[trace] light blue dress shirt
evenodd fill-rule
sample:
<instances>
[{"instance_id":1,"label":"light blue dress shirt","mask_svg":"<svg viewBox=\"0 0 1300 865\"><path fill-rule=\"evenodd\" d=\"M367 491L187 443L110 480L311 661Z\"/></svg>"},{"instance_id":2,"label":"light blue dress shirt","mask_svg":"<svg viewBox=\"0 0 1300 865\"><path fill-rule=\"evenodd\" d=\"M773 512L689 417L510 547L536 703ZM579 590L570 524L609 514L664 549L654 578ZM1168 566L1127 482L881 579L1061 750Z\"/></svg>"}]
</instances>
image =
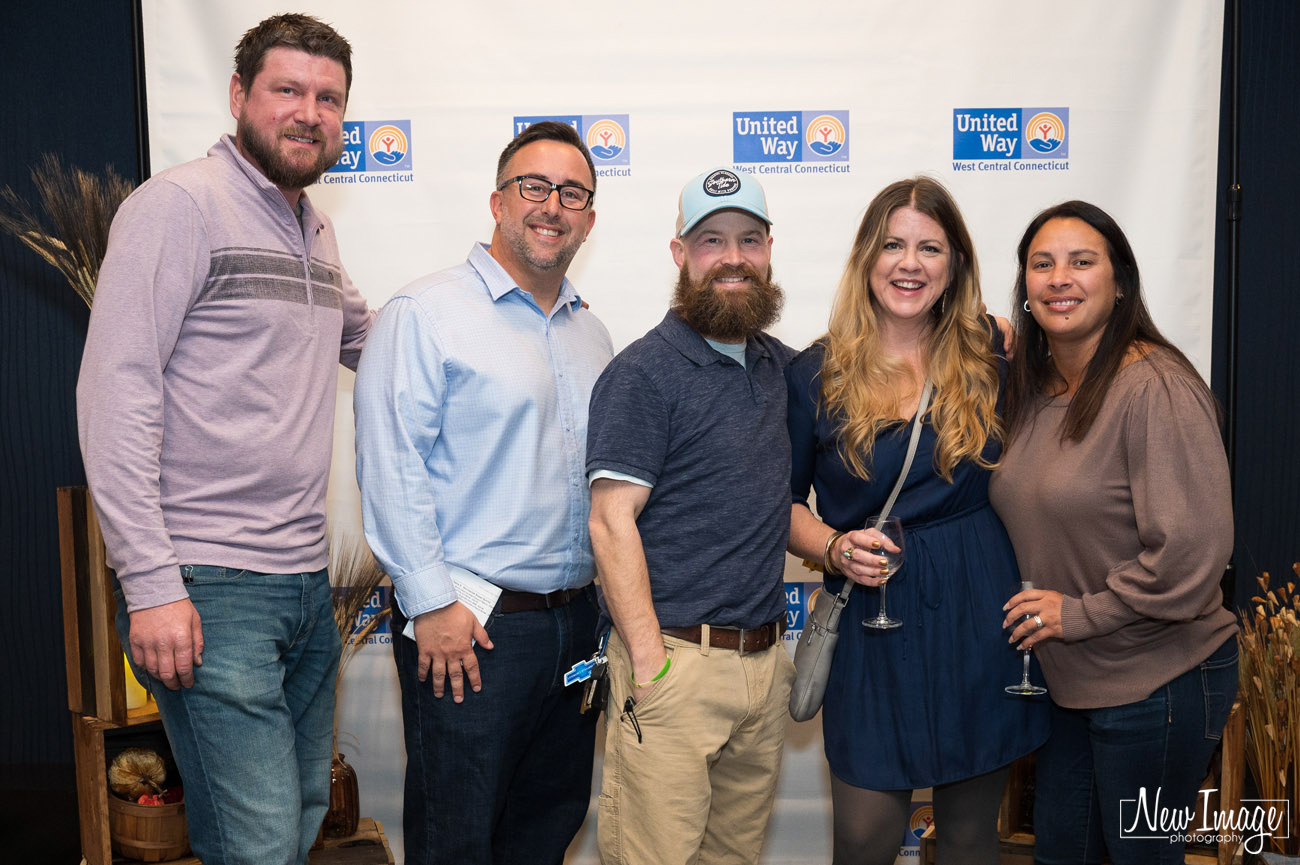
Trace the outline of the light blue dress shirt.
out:
<instances>
[{"instance_id":1,"label":"light blue dress shirt","mask_svg":"<svg viewBox=\"0 0 1300 865\"><path fill-rule=\"evenodd\" d=\"M607 329L582 303L566 278L557 305L547 314L492 258L485 244L475 244L464 264L415 280L385 304L367 339L355 384L357 470L367 542L393 581L399 607L408 618L448 605L457 598L446 565L461 566L502 588L539 593L588 585L595 571L587 525L590 503L584 476L588 405L593 384L614 353Z\"/></svg>"}]
</instances>

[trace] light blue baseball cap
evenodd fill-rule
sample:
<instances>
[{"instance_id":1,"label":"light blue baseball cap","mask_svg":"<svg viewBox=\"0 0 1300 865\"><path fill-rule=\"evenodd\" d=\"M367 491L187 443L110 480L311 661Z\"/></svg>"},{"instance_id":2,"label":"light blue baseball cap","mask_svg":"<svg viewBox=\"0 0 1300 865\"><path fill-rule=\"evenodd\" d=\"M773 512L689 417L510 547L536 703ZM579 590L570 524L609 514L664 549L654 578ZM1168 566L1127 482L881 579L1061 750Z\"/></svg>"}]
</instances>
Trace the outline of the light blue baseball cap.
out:
<instances>
[{"instance_id":1,"label":"light blue baseball cap","mask_svg":"<svg viewBox=\"0 0 1300 865\"><path fill-rule=\"evenodd\" d=\"M679 199L679 213L676 224L676 237L682 237L706 217L720 210L737 209L753 214L769 226L773 223L768 215L765 194L757 180L744 172L737 172L727 168L717 168L699 175L685 185Z\"/></svg>"}]
</instances>

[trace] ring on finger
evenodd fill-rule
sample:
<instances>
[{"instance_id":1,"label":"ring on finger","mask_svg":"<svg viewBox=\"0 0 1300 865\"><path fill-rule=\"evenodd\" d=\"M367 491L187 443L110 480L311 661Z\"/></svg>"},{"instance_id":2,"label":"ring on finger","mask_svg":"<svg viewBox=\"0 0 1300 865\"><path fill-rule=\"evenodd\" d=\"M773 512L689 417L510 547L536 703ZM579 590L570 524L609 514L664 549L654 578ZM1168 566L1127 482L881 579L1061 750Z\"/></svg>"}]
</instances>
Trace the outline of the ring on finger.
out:
<instances>
[{"instance_id":1,"label":"ring on finger","mask_svg":"<svg viewBox=\"0 0 1300 865\"><path fill-rule=\"evenodd\" d=\"M1036 631L1042 628L1044 624L1041 615L1034 615L1033 619L1036 624Z\"/></svg>"},{"instance_id":2,"label":"ring on finger","mask_svg":"<svg viewBox=\"0 0 1300 865\"><path fill-rule=\"evenodd\" d=\"M852 561L855 548L850 545L841 554L843 558L847 561Z\"/></svg>"}]
</instances>

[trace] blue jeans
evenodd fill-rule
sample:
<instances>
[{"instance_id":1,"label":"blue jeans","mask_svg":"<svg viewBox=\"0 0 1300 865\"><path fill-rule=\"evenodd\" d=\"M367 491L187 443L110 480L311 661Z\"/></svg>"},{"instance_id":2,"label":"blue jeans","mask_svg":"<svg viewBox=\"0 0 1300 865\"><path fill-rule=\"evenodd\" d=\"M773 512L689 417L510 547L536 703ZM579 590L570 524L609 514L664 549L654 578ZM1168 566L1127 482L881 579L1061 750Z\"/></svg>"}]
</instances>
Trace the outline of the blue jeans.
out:
<instances>
[{"instance_id":1,"label":"blue jeans","mask_svg":"<svg viewBox=\"0 0 1300 865\"><path fill-rule=\"evenodd\" d=\"M478 694L466 689L464 703L454 704L449 689L441 699L433 697L432 681L418 682L416 643L400 634L406 623L394 603L393 646L401 690L407 760L403 820L406 865L505 865L560 865L588 810L597 713L579 714L582 686L563 687L563 674L576 662L594 654L597 612L591 588L562 608L492 615L486 624L494 649L476 648L483 685Z\"/></svg>"},{"instance_id":2,"label":"blue jeans","mask_svg":"<svg viewBox=\"0 0 1300 865\"><path fill-rule=\"evenodd\" d=\"M332 744L335 682L340 650L327 573L268 574L209 565L181 565L182 578L201 620L204 645L202 665L194 669L195 686L171 691L133 664L136 675L154 695L183 782L189 835L194 854L206 865L294 865L304 864L328 806ZM129 617L119 588L116 626L126 646Z\"/></svg>"},{"instance_id":3,"label":"blue jeans","mask_svg":"<svg viewBox=\"0 0 1300 865\"><path fill-rule=\"evenodd\" d=\"M1100 862L1107 851L1113 865L1153 865L1184 862L1184 843L1159 835L1138 818L1135 802L1146 789L1147 812L1156 818L1155 796L1159 793L1159 807L1164 811L1198 806L1197 795L1237 691L1237 644L1233 636L1206 660L1158 689L1146 699L1125 705L1086 710L1064 709L1052 703L1052 736L1038 753L1034 820L1036 864L1041 865L1089 865Z\"/></svg>"}]
</instances>

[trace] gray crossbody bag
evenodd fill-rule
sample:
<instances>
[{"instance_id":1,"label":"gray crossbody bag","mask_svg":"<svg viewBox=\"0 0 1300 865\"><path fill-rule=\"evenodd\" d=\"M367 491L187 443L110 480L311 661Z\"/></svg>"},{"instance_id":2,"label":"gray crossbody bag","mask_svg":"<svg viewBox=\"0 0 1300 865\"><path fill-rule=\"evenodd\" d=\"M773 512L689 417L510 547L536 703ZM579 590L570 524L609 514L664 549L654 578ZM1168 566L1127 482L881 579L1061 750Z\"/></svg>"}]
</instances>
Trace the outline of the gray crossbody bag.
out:
<instances>
[{"instance_id":1,"label":"gray crossbody bag","mask_svg":"<svg viewBox=\"0 0 1300 865\"><path fill-rule=\"evenodd\" d=\"M796 674L789 701L789 713L795 721L807 721L817 714L822 704L832 661L839 634L840 617L855 583L846 577L842 591L837 595L831 595L825 591L820 592L797 645L794 661ZM907 452L901 472L879 517L882 522L892 509L913 462L920 435L923 419L934 386L927 377L913 424Z\"/></svg>"}]
</instances>

